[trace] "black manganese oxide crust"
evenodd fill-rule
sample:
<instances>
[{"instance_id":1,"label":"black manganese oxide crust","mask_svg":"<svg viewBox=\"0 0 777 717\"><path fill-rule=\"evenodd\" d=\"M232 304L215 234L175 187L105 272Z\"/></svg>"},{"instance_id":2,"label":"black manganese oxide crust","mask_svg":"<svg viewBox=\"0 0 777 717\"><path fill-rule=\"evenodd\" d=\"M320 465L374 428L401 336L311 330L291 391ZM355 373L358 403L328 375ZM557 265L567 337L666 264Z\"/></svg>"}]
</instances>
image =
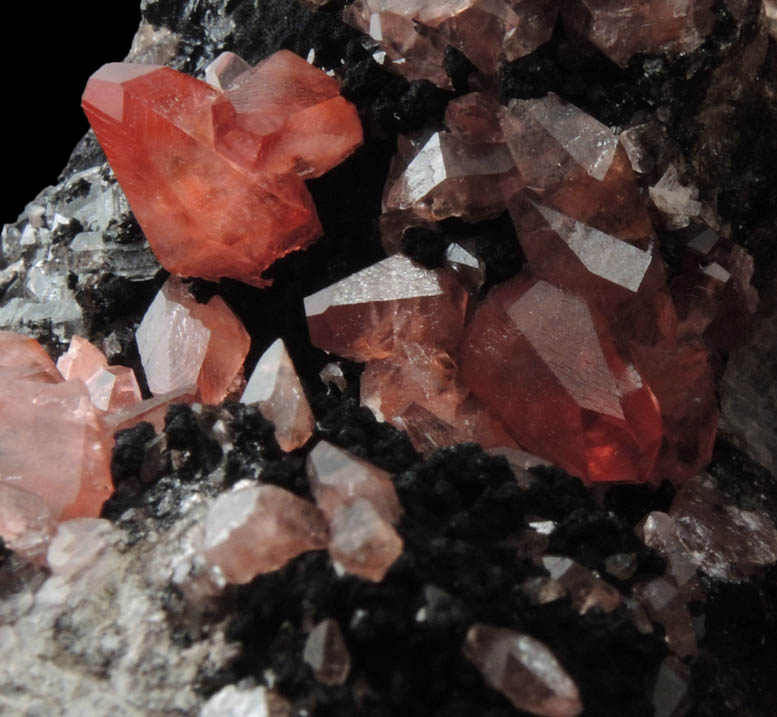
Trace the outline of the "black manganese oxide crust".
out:
<instances>
[{"instance_id":1,"label":"black manganese oxide crust","mask_svg":"<svg viewBox=\"0 0 777 717\"><path fill-rule=\"evenodd\" d=\"M234 281L190 283L199 302L219 294L243 321L252 338L246 374L273 340L282 336L308 394L317 422L315 433L390 472L404 512L398 527L406 549L380 584L337 574L325 552L306 553L276 572L230 588L207 607L205 621L229 615L227 636L242 646L230 669L197 677L203 697L241 679L272 675L273 689L292 702L296 713L319 717L382 716L508 717L518 713L505 697L489 687L460 650L467 630L476 621L528 632L551 648L579 688L587 717L650 717L656 672L668 652L660 634L641 634L621 610L578 614L567 597L541 606L531 603L518 586L544 570L518 557L509 540L528 518L556 521L547 552L572 557L627 593L631 581L663 574L664 560L635 537L634 526L649 510L666 510L674 494L673 486L617 486L597 495L558 469L536 468L532 487L520 488L506 461L467 443L421 459L405 436L358 405L359 365L342 361L349 387L342 393L323 384L318 373L332 358L309 344L302 298L384 257L377 226L383 187L398 134L443 124L446 103L467 91L473 67L459 51L449 48L445 65L456 91L448 92L386 72L373 62L358 33L339 21L337 6L314 12L291 0L242 0L225 3L236 30L217 43L203 34L209 23L209 3L146 0L142 9L146 22L175 31L182 39L174 66L190 72L221 51L232 50L253 64L282 47L306 56L312 47L316 65L339 72L344 96L357 105L365 130L365 144L333 171L308 183L325 233L310 249L284 257L267 272L274 285L261 291ZM505 65L499 79L502 102L555 92L613 128L621 128L662 107L667 118L664 128L702 180L716 190L723 219L756 259L756 284L773 276L777 243L764 229L777 213L777 119L768 113L767 87L745 77L741 100L722 116L714 78L755 32L756 10L737 28L723 2L716 3L716 27L701 49L677 60L639 55L621 69L592 48L579 53L559 22L552 39L531 55ZM196 492L214 495L240 480L262 480L310 499L303 449L286 455L277 447L271 424L254 408L228 402L218 407L171 406L160 435L147 423L118 433L111 464L116 490L102 514L126 528L129 542L140 539L149 518L160 531L173 525L183 500ZM690 659L691 716L767 717L775 715L774 686L777 682L777 569L772 569L741 585L706 580L705 630L699 657ZM162 271L152 281L134 282L110 275L77 296L93 336L119 335L123 348L111 360L141 370L131 330L166 277ZM475 225L449 219L439 227L446 237L473 239L486 266L486 290L518 273L524 261L507 214ZM330 688L318 682L300 656L311 624L328 617L338 620L354 667L346 685ZM720 441L710 471L745 508L751 499L777 507L774 481L733 446ZM417 229L405 233L403 251L425 266L439 266L446 243L431 230ZM94 165L102 151L89 135L78 145L63 176ZM605 560L614 553L634 553L636 574L622 583L605 571ZM0 581L12 557L0 544ZM183 644L196 638L183 620L179 636ZM771 41L766 64L777 69L777 52ZM131 223L114 231L131 234L140 230ZM662 249L671 266L671 237ZM726 141L709 146L710 133ZM183 600L171 589L171 606Z\"/></svg>"}]
</instances>

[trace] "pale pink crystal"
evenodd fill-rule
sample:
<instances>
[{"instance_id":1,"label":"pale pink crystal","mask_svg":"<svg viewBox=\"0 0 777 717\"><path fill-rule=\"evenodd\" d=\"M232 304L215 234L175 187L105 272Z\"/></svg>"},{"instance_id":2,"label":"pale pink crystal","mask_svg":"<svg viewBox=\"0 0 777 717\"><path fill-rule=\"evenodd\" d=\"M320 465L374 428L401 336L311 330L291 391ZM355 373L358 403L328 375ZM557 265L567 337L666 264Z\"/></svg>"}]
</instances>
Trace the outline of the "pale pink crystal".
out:
<instances>
[{"instance_id":1,"label":"pale pink crystal","mask_svg":"<svg viewBox=\"0 0 777 717\"><path fill-rule=\"evenodd\" d=\"M207 66L204 73L206 82L215 88L223 91L233 83L239 75L251 69L250 65L238 55L232 52L223 52Z\"/></svg>"},{"instance_id":2,"label":"pale pink crystal","mask_svg":"<svg viewBox=\"0 0 777 717\"><path fill-rule=\"evenodd\" d=\"M314 426L314 418L301 383L282 339L276 339L260 358L246 386L241 399L241 403L257 405L264 416L274 424L276 439L281 449L288 452L300 447L306 443L312 435Z\"/></svg>"},{"instance_id":3,"label":"pale pink crystal","mask_svg":"<svg viewBox=\"0 0 777 717\"><path fill-rule=\"evenodd\" d=\"M73 517L98 515L103 502L110 496L112 489L109 465L111 438L82 381L73 380L54 384L29 381L5 381L0 389L0 443L3 447L0 457L0 481L9 482L41 497L46 503L54 519L62 520Z\"/></svg>"},{"instance_id":4,"label":"pale pink crystal","mask_svg":"<svg viewBox=\"0 0 777 717\"><path fill-rule=\"evenodd\" d=\"M112 433L121 430L132 427L143 421L150 422L158 433L163 429L168 406L177 403L191 404L195 401L197 390L195 386L189 386L164 394L159 395L111 412L106 415L104 420Z\"/></svg>"},{"instance_id":5,"label":"pale pink crystal","mask_svg":"<svg viewBox=\"0 0 777 717\"><path fill-rule=\"evenodd\" d=\"M85 382L93 402L97 408L110 412L130 407L140 402L142 397L134 372L131 368L122 366L109 366L100 370Z\"/></svg>"},{"instance_id":6,"label":"pale pink crystal","mask_svg":"<svg viewBox=\"0 0 777 717\"><path fill-rule=\"evenodd\" d=\"M403 542L391 524L383 518L371 501L363 498L358 498L337 508L334 513L330 522L330 534L329 550L331 557L347 572L375 582L381 581L390 567L402 554Z\"/></svg>"},{"instance_id":7,"label":"pale pink crystal","mask_svg":"<svg viewBox=\"0 0 777 717\"><path fill-rule=\"evenodd\" d=\"M149 387L154 394L166 394L195 384L204 403L218 403L226 397L231 386L240 373L250 345L250 339L243 325L220 297L214 296L205 304L197 303L181 280L171 275L147 311L136 333L136 339Z\"/></svg>"},{"instance_id":8,"label":"pale pink crystal","mask_svg":"<svg viewBox=\"0 0 777 717\"><path fill-rule=\"evenodd\" d=\"M42 498L10 482L2 481L0 485L0 535L7 546L26 559L40 561L44 556L54 529L54 522L48 507Z\"/></svg>"},{"instance_id":9,"label":"pale pink crystal","mask_svg":"<svg viewBox=\"0 0 777 717\"><path fill-rule=\"evenodd\" d=\"M343 685L347 679L351 664L350 657L338 624L334 619L327 618L315 626L308 636L303 651L303 659L312 669L315 677L319 682L329 685Z\"/></svg>"},{"instance_id":10,"label":"pale pink crystal","mask_svg":"<svg viewBox=\"0 0 777 717\"><path fill-rule=\"evenodd\" d=\"M456 364L448 353L434 347L409 342L398 348L390 358L369 362L361 377L361 403L372 410L378 420L387 421L407 432L416 449L423 453L428 453L437 448L467 441L480 443L484 448L515 445L502 425L460 381Z\"/></svg>"},{"instance_id":11,"label":"pale pink crystal","mask_svg":"<svg viewBox=\"0 0 777 717\"><path fill-rule=\"evenodd\" d=\"M100 350L85 338L75 335L71 339L68 350L57 360L57 368L65 380L78 379L86 382L101 369L106 368L108 364L106 357Z\"/></svg>"},{"instance_id":12,"label":"pale pink crystal","mask_svg":"<svg viewBox=\"0 0 777 717\"><path fill-rule=\"evenodd\" d=\"M456 346L462 331L467 299L466 291L446 272L423 269L402 255L394 255L354 274L304 299L311 341L315 346L344 357L359 361L386 357L405 342L414 341L452 349Z\"/></svg>"},{"instance_id":13,"label":"pale pink crystal","mask_svg":"<svg viewBox=\"0 0 777 717\"><path fill-rule=\"evenodd\" d=\"M584 614L593 609L598 609L604 612L610 612L618 607L621 602L621 596L617 589L608 584L595 573L587 569L569 558L561 556L544 556L541 563L549 572L551 578L559 583L568 594L574 607L580 614Z\"/></svg>"},{"instance_id":14,"label":"pale pink crystal","mask_svg":"<svg viewBox=\"0 0 777 717\"><path fill-rule=\"evenodd\" d=\"M271 485L249 485L220 495L210 507L204 520L201 550L206 563L212 568L217 568L227 583L246 583L259 574L274 571L284 566L287 562L305 551L326 548L328 533L325 517L314 505L281 488Z\"/></svg>"},{"instance_id":15,"label":"pale pink crystal","mask_svg":"<svg viewBox=\"0 0 777 717\"><path fill-rule=\"evenodd\" d=\"M384 520L394 523L398 520L401 510L394 486L389 474L373 465L326 441L320 441L308 455L306 466L312 492L320 509L331 520L338 508L359 498L369 501Z\"/></svg>"},{"instance_id":16,"label":"pale pink crystal","mask_svg":"<svg viewBox=\"0 0 777 717\"><path fill-rule=\"evenodd\" d=\"M483 624L475 624L468 632L462 649L465 655L481 673L488 684L506 696L517 709L548 717L574 717L582 712L583 705L576 685L552 653L543 643L528 635Z\"/></svg>"},{"instance_id":17,"label":"pale pink crystal","mask_svg":"<svg viewBox=\"0 0 777 717\"><path fill-rule=\"evenodd\" d=\"M0 379L5 380L21 379L51 383L62 382L62 377L54 363L40 344L30 337L12 332L0 331Z\"/></svg>"}]
</instances>

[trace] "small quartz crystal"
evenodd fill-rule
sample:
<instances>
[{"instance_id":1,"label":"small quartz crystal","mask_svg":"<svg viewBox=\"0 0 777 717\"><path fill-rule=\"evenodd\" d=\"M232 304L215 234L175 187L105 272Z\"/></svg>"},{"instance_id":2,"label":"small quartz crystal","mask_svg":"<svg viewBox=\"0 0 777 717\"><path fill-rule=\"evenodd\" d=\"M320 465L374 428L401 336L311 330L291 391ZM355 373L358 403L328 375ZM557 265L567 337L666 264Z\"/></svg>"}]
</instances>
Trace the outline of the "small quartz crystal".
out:
<instances>
[{"instance_id":1,"label":"small quartz crystal","mask_svg":"<svg viewBox=\"0 0 777 717\"><path fill-rule=\"evenodd\" d=\"M250 339L243 325L220 297L212 297L206 305L197 302L180 279L171 276L159 292L147 311L136 333L137 344L150 389L155 395L168 393L196 385L203 402L218 403L224 399L240 374L250 345Z\"/></svg>"},{"instance_id":2,"label":"small quartz crystal","mask_svg":"<svg viewBox=\"0 0 777 717\"><path fill-rule=\"evenodd\" d=\"M277 486L269 485L246 485L221 495L211 505L204 519L201 547L202 554L207 564L218 571L227 583L247 583L257 575L277 570L302 552L326 548L328 532L325 517L314 505Z\"/></svg>"},{"instance_id":3,"label":"small quartz crystal","mask_svg":"<svg viewBox=\"0 0 777 717\"><path fill-rule=\"evenodd\" d=\"M402 255L394 255L354 274L304 299L311 341L316 347L357 361L384 358L405 342L418 341L450 348L455 346L462 330L467 300L466 291L449 275L439 270L424 269Z\"/></svg>"},{"instance_id":4,"label":"small quartz crystal","mask_svg":"<svg viewBox=\"0 0 777 717\"><path fill-rule=\"evenodd\" d=\"M265 417L275 425L275 437L283 451L291 451L304 445L313 433L314 419L302 385L282 340L277 338L260 358L246 386L241 399L242 403L256 405Z\"/></svg>"},{"instance_id":5,"label":"small quartz crystal","mask_svg":"<svg viewBox=\"0 0 777 717\"><path fill-rule=\"evenodd\" d=\"M343 685L347 679L350 670L351 660L340 629L338 623L331 618L327 618L315 626L308 636L303 651L303 659L311 668L317 680L323 684L332 685Z\"/></svg>"},{"instance_id":6,"label":"small quartz crystal","mask_svg":"<svg viewBox=\"0 0 777 717\"><path fill-rule=\"evenodd\" d=\"M543 643L528 635L483 624L476 624L468 631L463 648L464 654L477 668L491 687L503 693L517 709L546 717L574 717L582 712L583 706L577 687L549 649Z\"/></svg>"}]
</instances>

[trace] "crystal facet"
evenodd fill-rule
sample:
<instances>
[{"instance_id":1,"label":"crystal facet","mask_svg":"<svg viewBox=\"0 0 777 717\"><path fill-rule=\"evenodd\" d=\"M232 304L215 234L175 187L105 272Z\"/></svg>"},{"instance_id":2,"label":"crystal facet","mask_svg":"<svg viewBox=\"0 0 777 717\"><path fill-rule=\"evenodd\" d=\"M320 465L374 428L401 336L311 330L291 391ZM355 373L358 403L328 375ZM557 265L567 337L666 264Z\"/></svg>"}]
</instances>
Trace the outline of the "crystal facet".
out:
<instances>
[{"instance_id":1,"label":"crystal facet","mask_svg":"<svg viewBox=\"0 0 777 717\"><path fill-rule=\"evenodd\" d=\"M274 424L276 438L283 451L291 451L304 445L313 433L314 419L301 383L282 340L277 338L260 358L246 386L241 399L243 403L257 405L264 416Z\"/></svg>"}]
</instances>

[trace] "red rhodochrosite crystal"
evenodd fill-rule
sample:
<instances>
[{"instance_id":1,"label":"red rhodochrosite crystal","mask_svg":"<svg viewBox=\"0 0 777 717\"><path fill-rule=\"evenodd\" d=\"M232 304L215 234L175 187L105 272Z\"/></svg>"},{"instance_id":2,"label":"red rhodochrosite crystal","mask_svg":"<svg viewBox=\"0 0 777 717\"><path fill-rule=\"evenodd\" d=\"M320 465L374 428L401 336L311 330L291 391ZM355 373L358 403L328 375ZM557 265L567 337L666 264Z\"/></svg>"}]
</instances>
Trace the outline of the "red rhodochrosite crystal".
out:
<instances>
[{"instance_id":1,"label":"red rhodochrosite crystal","mask_svg":"<svg viewBox=\"0 0 777 717\"><path fill-rule=\"evenodd\" d=\"M338 82L290 51L280 50L255 66L235 75L230 79L222 73L221 84L226 96L216 102L213 109L216 147L222 152L250 170L281 174L293 172L303 177L317 177L337 165L362 142L361 125L355 107L340 96ZM234 73L235 61L227 67Z\"/></svg>"},{"instance_id":2,"label":"red rhodochrosite crystal","mask_svg":"<svg viewBox=\"0 0 777 717\"><path fill-rule=\"evenodd\" d=\"M208 84L166 67L117 63L104 66L90 78L82 99L83 107L130 204L160 263L171 272L217 280L226 275L261 287L268 282L260 276L278 257L307 246L322 233L311 198L297 170L314 175L340 160L361 142L361 130L352 107L338 97L336 84L323 73L284 53L282 59L270 61L235 78L235 107L228 96ZM333 124L344 131L335 143L332 138ZM287 107L287 99L300 93L301 100ZM307 132L306 141L293 137L294 133ZM325 88L314 93L315 85Z\"/></svg>"},{"instance_id":3,"label":"red rhodochrosite crystal","mask_svg":"<svg viewBox=\"0 0 777 717\"><path fill-rule=\"evenodd\" d=\"M467 301L466 291L446 272L423 269L404 256L395 255L354 274L304 299L311 341L315 346L344 357L359 361L388 357L403 342L417 341L447 348L454 348L460 338Z\"/></svg>"},{"instance_id":4,"label":"red rhodochrosite crystal","mask_svg":"<svg viewBox=\"0 0 777 717\"><path fill-rule=\"evenodd\" d=\"M580 297L541 280L520 276L499 287L478 309L461 350L463 379L473 392L495 411L518 442L528 450L549 458L571 473L592 481L633 481L650 479L661 443L662 423L659 406L654 394L635 369L619 356L605 318Z\"/></svg>"},{"instance_id":5,"label":"red rhodochrosite crystal","mask_svg":"<svg viewBox=\"0 0 777 717\"><path fill-rule=\"evenodd\" d=\"M198 303L180 279L171 276L154 299L137 330L136 339L149 387L154 394L166 394L196 385L202 400L207 403L218 403L224 399L240 374L250 346L250 339L243 325L220 297L213 297L205 304Z\"/></svg>"}]
</instances>

